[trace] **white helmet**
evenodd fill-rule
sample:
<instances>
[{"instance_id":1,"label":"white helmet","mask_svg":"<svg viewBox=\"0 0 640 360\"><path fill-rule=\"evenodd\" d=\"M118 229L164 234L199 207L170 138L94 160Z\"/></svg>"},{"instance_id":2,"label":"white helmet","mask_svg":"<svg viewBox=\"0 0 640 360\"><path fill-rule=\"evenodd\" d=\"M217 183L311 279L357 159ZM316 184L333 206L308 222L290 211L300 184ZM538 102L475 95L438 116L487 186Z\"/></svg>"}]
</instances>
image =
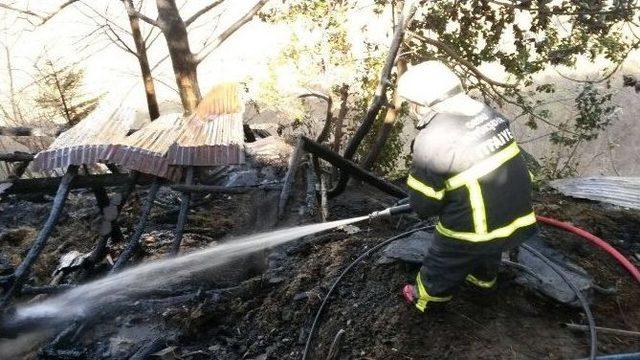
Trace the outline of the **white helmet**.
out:
<instances>
[{"instance_id":1,"label":"white helmet","mask_svg":"<svg viewBox=\"0 0 640 360\"><path fill-rule=\"evenodd\" d=\"M432 106L453 96L464 93L460 80L447 66L438 61L427 61L411 67L399 78L397 90L400 97L419 105L428 107Z\"/></svg>"}]
</instances>

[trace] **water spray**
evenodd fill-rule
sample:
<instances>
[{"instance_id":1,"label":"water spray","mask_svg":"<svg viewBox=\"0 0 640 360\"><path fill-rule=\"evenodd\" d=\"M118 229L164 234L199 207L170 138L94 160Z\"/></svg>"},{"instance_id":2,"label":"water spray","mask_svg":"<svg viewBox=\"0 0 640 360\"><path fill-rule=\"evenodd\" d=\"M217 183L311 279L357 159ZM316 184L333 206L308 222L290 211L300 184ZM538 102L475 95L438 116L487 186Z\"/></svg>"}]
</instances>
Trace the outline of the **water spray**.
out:
<instances>
[{"instance_id":1,"label":"water spray","mask_svg":"<svg viewBox=\"0 0 640 360\"><path fill-rule=\"evenodd\" d=\"M70 322L93 316L99 312L109 308L119 306L122 302L146 296L157 289L193 280L194 274L222 265L233 259L245 256L250 253L284 244L297 239L341 226L405 213L411 210L408 204L397 205L363 216L329 222L306 225L242 237L211 248L207 248L175 258L141 264L121 272L76 287L66 292L36 303L22 305L0 312L0 337L14 337L22 333L44 328L58 327Z\"/></svg>"}]
</instances>

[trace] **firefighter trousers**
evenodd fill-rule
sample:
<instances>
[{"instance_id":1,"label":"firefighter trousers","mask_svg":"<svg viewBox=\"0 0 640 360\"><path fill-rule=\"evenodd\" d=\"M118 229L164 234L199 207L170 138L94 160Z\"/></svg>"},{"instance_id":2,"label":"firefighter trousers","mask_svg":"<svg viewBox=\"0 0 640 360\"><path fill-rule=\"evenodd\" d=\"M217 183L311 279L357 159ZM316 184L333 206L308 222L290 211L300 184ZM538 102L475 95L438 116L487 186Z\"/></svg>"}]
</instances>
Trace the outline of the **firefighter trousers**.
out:
<instances>
[{"instance_id":1,"label":"firefighter trousers","mask_svg":"<svg viewBox=\"0 0 640 360\"><path fill-rule=\"evenodd\" d=\"M428 295L439 298L447 298L455 293L466 281L478 287L488 289L494 286L497 278L497 274L501 263L502 249L489 246L486 251L479 251L467 252L457 246L454 242L436 236L424 258L419 277Z\"/></svg>"}]
</instances>

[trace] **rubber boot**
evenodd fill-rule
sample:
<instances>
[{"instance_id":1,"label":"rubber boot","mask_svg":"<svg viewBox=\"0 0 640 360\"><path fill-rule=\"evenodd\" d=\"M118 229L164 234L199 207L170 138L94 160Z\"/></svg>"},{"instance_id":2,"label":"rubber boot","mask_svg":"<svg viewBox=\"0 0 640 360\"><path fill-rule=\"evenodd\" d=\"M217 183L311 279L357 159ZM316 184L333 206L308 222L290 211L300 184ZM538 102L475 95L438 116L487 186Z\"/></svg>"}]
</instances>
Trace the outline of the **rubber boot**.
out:
<instances>
[{"instance_id":1,"label":"rubber boot","mask_svg":"<svg viewBox=\"0 0 640 360\"><path fill-rule=\"evenodd\" d=\"M429 302L442 303L451 300L452 296L433 296L428 293L422 281L420 273L418 273L416 281L417 286L407 284L403 287L402 292L403 297L408 304L414 304L419 311L424 312Z\"/></svg>"}]
</instances>

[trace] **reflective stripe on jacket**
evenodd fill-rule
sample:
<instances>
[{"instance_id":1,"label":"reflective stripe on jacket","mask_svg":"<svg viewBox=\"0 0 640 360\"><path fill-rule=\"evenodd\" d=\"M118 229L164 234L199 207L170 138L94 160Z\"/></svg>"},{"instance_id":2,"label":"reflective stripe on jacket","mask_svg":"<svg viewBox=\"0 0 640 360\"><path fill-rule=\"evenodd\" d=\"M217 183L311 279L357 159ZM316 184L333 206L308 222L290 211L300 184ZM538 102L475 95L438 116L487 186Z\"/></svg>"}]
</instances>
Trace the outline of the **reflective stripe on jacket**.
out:
<instances>
[{"instance_id":1,"label":"reflective stripe on jacket","mask_svg":"<svg viewBox=\"0 0 640 360\"><path fill-rule=\"evenodd\" d=\"M508 122L499 115L487 107L484 112L472 117L448 114L436 114L421 131L414 141L412 170L407 182L410 192L410 202L415 211L424 218L439 215L439 220L436 229L440 236L472 243L485 243L500 239L507 240L528 237L536 232L537 225L531 202L531 179L519 149L510 131Z\"/></svg>"}]
</instances>

